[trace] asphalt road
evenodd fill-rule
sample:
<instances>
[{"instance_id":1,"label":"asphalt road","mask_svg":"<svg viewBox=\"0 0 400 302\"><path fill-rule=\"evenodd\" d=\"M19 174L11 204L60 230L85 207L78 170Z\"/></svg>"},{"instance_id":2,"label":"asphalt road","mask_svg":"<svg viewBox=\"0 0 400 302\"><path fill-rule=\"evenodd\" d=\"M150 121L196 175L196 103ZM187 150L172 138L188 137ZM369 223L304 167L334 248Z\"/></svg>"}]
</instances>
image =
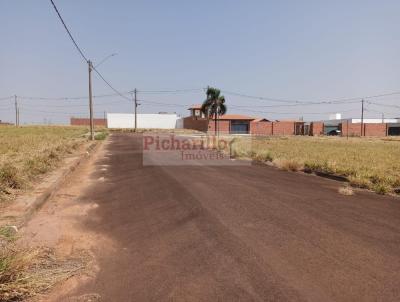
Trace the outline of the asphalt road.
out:
<instances>
[{"instance_id":1,"label":"asphalt road","mask_svg":"<svg viewBox=\"0 0 400 302\"><path fill-rule=\"evenodd\" d=\"M91 211L82 226L112 239L115 244L101 246L95 251L100 270L94 280L79 287L75 294L99 293L104 301L400 301L400 200L367 192L358 192L353 197L338 194L340 183L311 175L281 171L271 167L257 165L241 166L142 166L142 137L131 134L113 134L108 148L108 155L97 162L93 178L104 177L104 181L89 188L82 199L98 202L99 207Z\"/></svg>"}]
</instances>

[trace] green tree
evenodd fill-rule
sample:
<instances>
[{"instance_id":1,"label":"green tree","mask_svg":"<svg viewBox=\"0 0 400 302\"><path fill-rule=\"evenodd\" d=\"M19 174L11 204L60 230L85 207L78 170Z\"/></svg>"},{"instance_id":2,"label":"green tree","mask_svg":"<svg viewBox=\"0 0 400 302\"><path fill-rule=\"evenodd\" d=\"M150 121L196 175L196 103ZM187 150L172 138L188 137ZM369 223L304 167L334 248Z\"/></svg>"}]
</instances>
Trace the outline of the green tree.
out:
<instances>
[{"instance_id":1,"label":"green tree","mask_svg":"<svg viewBox=\"0 0 400 302\"><path fill-rule=\"evenodd\" d=\"M225 98L221 93L219 89L208 87L206 93L206 99L203 103L201 108L201 112L208 118L206 119L213 118L214 118L215 128L215 135L217 135L217 133L218 117L225 114L227 112L227 108L225 104Z\"/></svg>"}]
</instances>

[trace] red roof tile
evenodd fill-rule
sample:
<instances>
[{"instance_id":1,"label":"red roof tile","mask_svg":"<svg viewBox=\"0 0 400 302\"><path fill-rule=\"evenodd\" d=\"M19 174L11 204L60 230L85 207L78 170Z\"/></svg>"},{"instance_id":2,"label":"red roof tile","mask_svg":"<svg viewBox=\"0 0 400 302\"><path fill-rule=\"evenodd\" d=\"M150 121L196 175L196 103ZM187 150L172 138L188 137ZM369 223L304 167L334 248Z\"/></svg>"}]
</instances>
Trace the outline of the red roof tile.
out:
<instances>
[{"instance_id":1,"label":"red roof tile","mask_svg":"<svg viewBox=\"0 0 400 302\"><path fill-rule=\"evenodd\" d=\"M237 114L226 114L221 116L217 119L222 120L254 120L257 118L255 117L249 116Z\"/></svg>"}]
</instances>

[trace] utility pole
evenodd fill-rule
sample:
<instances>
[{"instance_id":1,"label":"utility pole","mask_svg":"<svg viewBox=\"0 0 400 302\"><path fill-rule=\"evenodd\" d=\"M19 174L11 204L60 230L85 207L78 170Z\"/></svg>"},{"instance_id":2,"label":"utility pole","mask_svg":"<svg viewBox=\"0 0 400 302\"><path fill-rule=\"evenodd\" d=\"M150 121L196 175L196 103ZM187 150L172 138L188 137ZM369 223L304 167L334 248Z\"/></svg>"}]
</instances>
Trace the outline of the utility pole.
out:
<instances>
[{"instance_id":1,"label":"utility pole","mask_svg":"<svg viewBox=\"0 0 400 302\"><path fill-rule=\"evenodd\" d=\"M360 136L363 136L364 120L364 99L362 99L361 116L361 129Z\"/></svg>"},{"instance_id":2,"label":"utility pole","mask_svg":"<svg viewBox=\"0 0 400 302\"><path fill-rule=\"evenodd\" d=\"M384 113L382 111L382 124L384 124Z\"/></svg>"},{"instance_id":3,"label":"utility pole","mask_svg":"<svg viewBox=\"0 0 400 302\"><path fill-rule=\"evenodd\" d=\"M17 97L18 96L14 95L15 105L15 126L18 127L18 110Z\"/></svg>"},{"instance_id":4,"label":"utility pole","mask_svg":"<svg viewBox=\"0 0 400 302\"><path fill-rule=\"evenodd\" d=\"M17 116L18 126L20 126L20 111L18 106L17 111Z\"/></svg>"},{"instance_id":5,"label":"utility pole","mask_svg":"<svg viewBox=\"0 0 400 302\"><path fill-rule=\"evenodd\" d=\"M91 75L93 67L92 63L89 59L87 62L88 63L89 81L89 105L90 123L90 139L93 140L94 140L94 127L93 114L93 110L92 91L92 84Z\"/></svg>"},{"instance_id":6,"label":"utility pole","mask_svg":"<svg viewBox=\"0 0 400 302\"><path fill-rule=\"evenodd\" d=\"M134 132L138 131L137 130L137 106L138 108L137 99L137 90L135 87L134 92Z\"/></svg>"}]
</instances>

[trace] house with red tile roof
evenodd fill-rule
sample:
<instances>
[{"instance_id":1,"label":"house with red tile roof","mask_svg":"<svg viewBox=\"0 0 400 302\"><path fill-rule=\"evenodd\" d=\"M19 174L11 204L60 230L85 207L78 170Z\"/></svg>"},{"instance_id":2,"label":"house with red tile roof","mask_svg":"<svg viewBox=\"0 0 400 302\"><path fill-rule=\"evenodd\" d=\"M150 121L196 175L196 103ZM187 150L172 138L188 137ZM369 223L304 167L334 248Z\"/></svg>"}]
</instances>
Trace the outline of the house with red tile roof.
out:
<instances>
[{"instance_id":1,"label":"house with red tile roof","mask_svg":"<svg viewBox=\"0 0 400 302\"><path fill-rule=\"evenodd\" d=\"M250 123L255 120L266 120L255 117L246 115L236 114L226 114L219 117L217 123L217 127L219 131L223 133L238 134L250 134ZM184 128L197 130L205 132L214 131L215 127L215 120L211 118L212 119L207 119L205 115L201 111L201 104L197 104L187 108L190 112L190 116L184 118Z\"/></svg>"},{"instance_id":2,"label":"house with red tile roof","mask_svg":"<svg viewBox=\"0 0 400 302\"><path fill-rule=\"evenodd\" d=\"M264 135L287 135L304 134L304 122L300 121L271 121L265 118L251 116L239 114L226 114L219 117L217 123L217 128L220 133L231 134L241 134ZM199 103L188 108L190 112L190 116L183 118L183 127L187 129L192 129L204 132L209 132L213 133L215 129L215 121L213 118L209 119L201 112L201 106Z\"/></svg>"}]
</instances>

